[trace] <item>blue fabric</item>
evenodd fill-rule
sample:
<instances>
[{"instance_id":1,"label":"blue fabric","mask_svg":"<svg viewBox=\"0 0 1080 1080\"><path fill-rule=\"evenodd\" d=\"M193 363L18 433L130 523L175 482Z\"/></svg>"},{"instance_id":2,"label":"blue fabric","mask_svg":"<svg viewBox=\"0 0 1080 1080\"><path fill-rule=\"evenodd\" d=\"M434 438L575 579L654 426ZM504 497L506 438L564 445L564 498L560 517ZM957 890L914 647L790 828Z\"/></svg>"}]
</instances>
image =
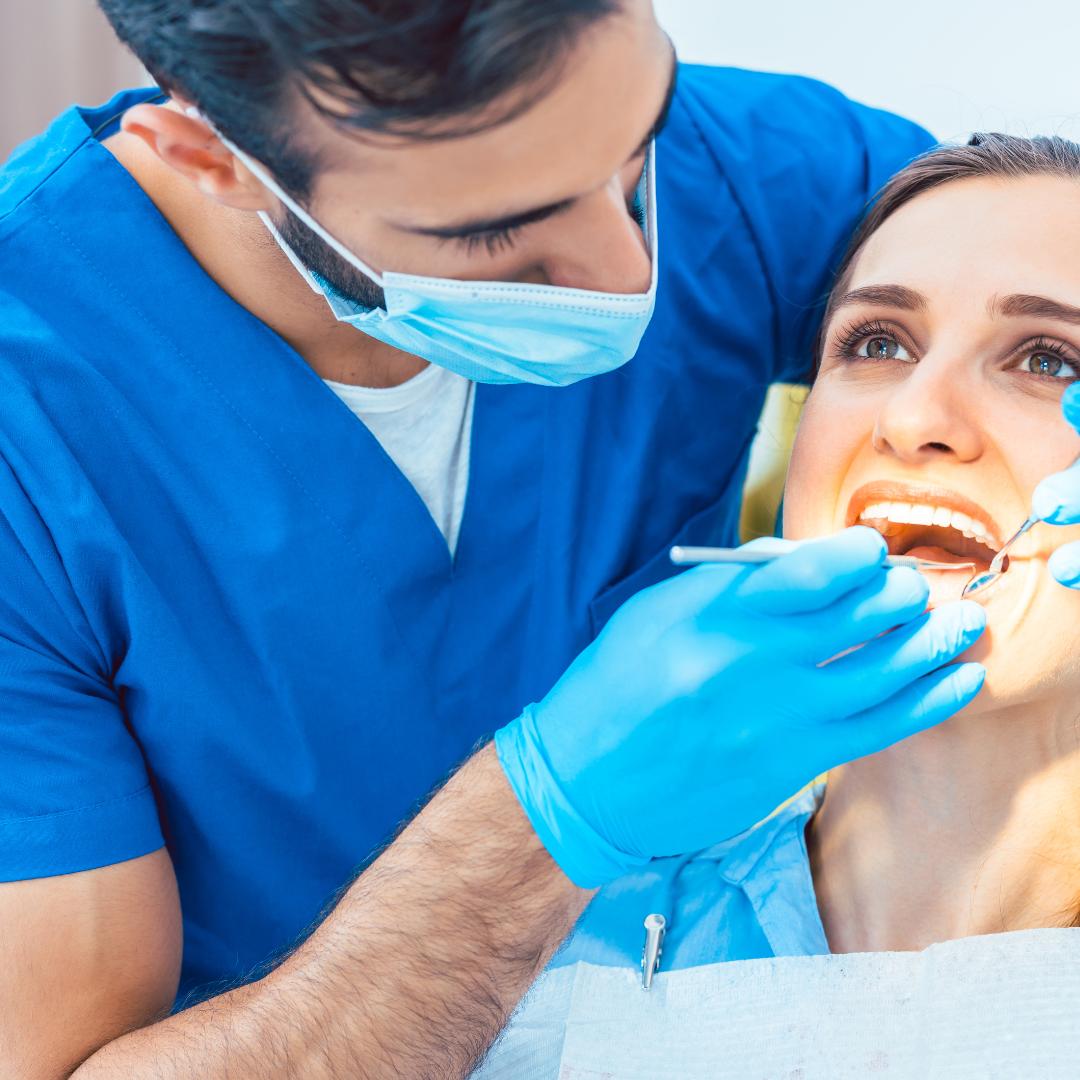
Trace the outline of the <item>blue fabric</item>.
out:
<instances>
[{"instance_id":1,"label":"blue fabric","mask_svg":"<svg viewBox=\"0 0 1080 1080\"><path fill-rule=\"evenodd\" d=\"M824 783L806 790L780 811L738 837L695 854L655 860L603 887L583 914L572 936L551 962L553 968L582 961L607 966L640 967L646 915L660 913L667 921L660 970L673 970L734 960L828 954L829 949L818 910L805 842L805 827L824 795Z\"/></svg>"},{"instance_id":2,"label":"blue fabric","mask_svg":"<svg viewBox=\"0 0 1080 1080\"><path fill-rule=\"evenodd\" d=\"M658 154L658 191L664 239L656 313L635 359L618 371L568 387L478 386L468 495L455 563L422 501L371 435L290 347L220 290L195 262L138 186L90 132L151 91L127 92L98 110L70 110L8 161L0 186L0 879L48 876L133 858L167 842L177 872L184 917L183 993L241 976L293 939L449 766L544 693L627 595L676 571L665 556L669 544L734 544L746 454L768 384L807 371L815 307L846 237L872 189L931 140L911 123L855 105L830 88L806 79L687 67Z\"/></svg>"}]
</instances>

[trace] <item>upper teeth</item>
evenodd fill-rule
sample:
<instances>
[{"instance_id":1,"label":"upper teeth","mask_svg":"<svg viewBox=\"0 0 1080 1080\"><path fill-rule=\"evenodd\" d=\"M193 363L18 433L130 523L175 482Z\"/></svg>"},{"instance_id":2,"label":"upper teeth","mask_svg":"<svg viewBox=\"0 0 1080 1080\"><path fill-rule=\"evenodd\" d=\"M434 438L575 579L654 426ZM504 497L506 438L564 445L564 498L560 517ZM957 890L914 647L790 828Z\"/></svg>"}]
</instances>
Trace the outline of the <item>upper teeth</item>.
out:
<instances>
[{"instance_id":1,"label":"upper teeth","mask_svg":"<svg viewBox=\"0 0 1080 1080\"><path fill-rule=\"evenodd\" d=\"M965 537L975 538L994 548L998 545L984 523L958 511L926 504L913 504L901 502L881 502L869 505L860 513L860 519L887 520L894 523L905 523L951 527L962 532Z\"/></svg>"}]
</instances>

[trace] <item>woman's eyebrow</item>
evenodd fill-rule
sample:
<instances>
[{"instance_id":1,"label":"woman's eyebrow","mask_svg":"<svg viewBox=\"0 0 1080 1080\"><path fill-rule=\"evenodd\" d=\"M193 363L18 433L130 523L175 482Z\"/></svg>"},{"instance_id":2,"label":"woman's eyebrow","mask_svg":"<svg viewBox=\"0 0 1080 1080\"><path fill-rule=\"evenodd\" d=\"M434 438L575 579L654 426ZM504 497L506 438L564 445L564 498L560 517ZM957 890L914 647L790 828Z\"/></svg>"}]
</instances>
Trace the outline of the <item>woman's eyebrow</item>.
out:
<instances>
[{"instance_id":1,"label":"woman's eyebrow","mask_svg":"<svg viewBox=\"0 0 1080 1080\"><path fill-rule=\"evenodd\" d=\"M870 285L853 290L845 294L835 303L833 310L859 304L873 304L914 311L924 310L928 303L927 298L918 291L899 285Z\"/></svg>"},{"instance_id":2,"label":"woman's eyebrow","mask_svg":"<svg viewBox=\"0 0 1080 1080\"><path fill-rule=\"evenodd\" d=\"M999 314L1005 317L1016 318L1028 317L1047 318L1080 325L1080 308L1065 304L1047 297L1021 294L1015 294L991 303L991 314Z\"/></svg>"}]
</instances>

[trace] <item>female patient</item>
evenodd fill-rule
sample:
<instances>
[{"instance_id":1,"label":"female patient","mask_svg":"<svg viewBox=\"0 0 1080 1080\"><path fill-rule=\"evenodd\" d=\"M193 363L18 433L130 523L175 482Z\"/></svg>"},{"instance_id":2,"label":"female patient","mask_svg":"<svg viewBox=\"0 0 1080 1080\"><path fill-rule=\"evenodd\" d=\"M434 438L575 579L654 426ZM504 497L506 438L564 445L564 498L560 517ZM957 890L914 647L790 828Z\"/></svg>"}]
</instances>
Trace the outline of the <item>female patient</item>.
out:
<instances>
[{"instance_id":1,"label":"female patient","mask_svg":"<svg viewBox=\"0 0 1080 1080\"><path fill-rule=\"evenodd\" d=\"M823 325L817 377L805 410L792 460L784 512L785 536L808 539L859 523L880 530L893 552L987 566L995 550L1027 517L1035 484L1080 455L1080 437L1061 417L1062 392L1080 377L1080 147L1058 140L1029 140L993 135L929 153L890 181L857 234L838 276ZM656 861L602 890L556 963L638 964L644 915L658 911L668 918L663 969L774 955L917 949L948 938L1080 923L1080 593L1057 585L1045 569L1050 552L1079 531L1038 524L1013 550L1009 572L978 600L987 608L988 631L967 657L986 664L987 682L976 700L953 719L892 748L831 771L827 780L739 838L695 855ZM966 572L928 572L931 606L960 598Z\"/></svg>"}]
</instances>

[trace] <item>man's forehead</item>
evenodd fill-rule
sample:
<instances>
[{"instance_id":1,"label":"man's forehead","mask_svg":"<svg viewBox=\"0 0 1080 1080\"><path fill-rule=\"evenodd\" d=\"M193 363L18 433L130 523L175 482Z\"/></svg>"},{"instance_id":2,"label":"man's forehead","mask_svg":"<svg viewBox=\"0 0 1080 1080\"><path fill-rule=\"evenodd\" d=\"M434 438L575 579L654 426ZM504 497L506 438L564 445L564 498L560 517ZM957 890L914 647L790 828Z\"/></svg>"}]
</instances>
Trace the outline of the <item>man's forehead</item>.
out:
<instances>
[{"instance_id":1,"label":"man's forehead","mask_svg":"<svg viewBox=\"0 0 1080 1080\"><path fill-rule=\"evenodd\" d=\"M551 90L521 114L484 130L449 138L420 138L332 129L322 120L317 155L320 167L315 192L317 203L352 201L359 186L369 208L407 228L440 229L528 213L579 196L606 183L641 150L667 108L674 89L676 65L670 44L654 21L634 34L602 26L591 30L579 56L566 61L564 73Z\"/></svg>"}]
</instances>

